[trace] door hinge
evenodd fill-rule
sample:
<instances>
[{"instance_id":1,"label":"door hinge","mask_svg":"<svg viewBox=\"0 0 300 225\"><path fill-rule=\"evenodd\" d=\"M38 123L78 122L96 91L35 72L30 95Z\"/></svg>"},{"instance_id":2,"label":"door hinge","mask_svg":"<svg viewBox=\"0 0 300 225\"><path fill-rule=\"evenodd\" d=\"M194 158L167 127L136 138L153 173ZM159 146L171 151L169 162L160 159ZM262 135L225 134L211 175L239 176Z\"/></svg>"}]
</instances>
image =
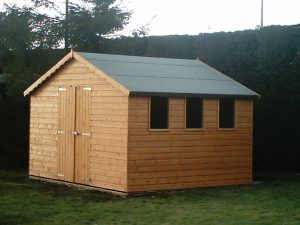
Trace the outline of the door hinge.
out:
<instances>
[{"instance_id":1,"label":"door hinge","mask_svg":"<svg viewBox=\"0 0 300 225\"><path fill-rule=\"evenodd\" d=\"M66 91L66 88L60 87L59 86L58 91Z\"/></svg>"},{"instance_id":2,"label":"door hinge","mask_svg":"<svg viewBox=\"0 0 300 225\"><path fill-rule=\"evenodd\" d=\"M58 173L57 172L57 176L60 177L64 177L64 174Z\"/></svg>"},{"instance_id":3,"label":"door hinge","mask_svg":"<svg viewBox=\"0 0 300 225\"><path fill-rule=\"evenodd\" d=\"M93 89L90 87L83 87L83 90L90 91Z\"/></svg>"},{"instance_id":4,"label":"door hinge","mask_svg":"<svg viewBox=\"0 0 300 225\"><path fill-rule=\"evenodd\" d=\"M82 133L83 136L91 136L91 133Z\"/></svg>"},{"instance_id":5,"label":"door hinge","mask_svg":"<svg viewBox=\"0 0 300 225\"><path fill-rule=\"evenodd\" d=\"M60 130L57 130L57 134L64 134L64 131Z\"/></svg>"}]
</instances>

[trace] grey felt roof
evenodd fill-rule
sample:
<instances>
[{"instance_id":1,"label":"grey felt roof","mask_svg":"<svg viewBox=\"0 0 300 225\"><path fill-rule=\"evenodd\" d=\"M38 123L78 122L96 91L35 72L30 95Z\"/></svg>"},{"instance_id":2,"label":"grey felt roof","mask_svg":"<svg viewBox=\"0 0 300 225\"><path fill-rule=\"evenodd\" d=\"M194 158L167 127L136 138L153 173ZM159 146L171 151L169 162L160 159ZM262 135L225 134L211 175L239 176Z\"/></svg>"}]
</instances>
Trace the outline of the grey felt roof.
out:
<instances>
[{"instance_id":1,"label":"grey felt roof","mask_svg":"<svg viewBox=\"0 0 300 225\"><path fill-rule=\"evenodd\" d=\"M149 95L184 96L228 97L255 98L259 97L259 95L237 82L202 62L198 60L145 57L103 54L76 52L82 57L105 73L124 86L130 91L130 95Z\"/></svg>"}]
</instances>

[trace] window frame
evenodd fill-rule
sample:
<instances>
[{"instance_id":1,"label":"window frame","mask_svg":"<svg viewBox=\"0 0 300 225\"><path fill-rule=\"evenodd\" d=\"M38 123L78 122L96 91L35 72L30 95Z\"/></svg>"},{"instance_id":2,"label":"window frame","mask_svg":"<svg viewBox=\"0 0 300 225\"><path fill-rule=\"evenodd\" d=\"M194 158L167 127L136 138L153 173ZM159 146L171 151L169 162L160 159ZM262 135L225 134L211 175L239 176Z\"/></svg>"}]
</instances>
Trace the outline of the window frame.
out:
<instances>
[{"instance_id":1,"label":"window frame","mask_svg":"<svg viewBox=\"0 0 300 225\"><path fill-rule=\"evenodd\" d=\"M169 117L170 113L169 111L170 107L170 98L167 96L151 96L149 97L148 98L148 106L149 104L148 111L148 130L152 132L152 131L157 132L161 132L170 131ZM151 101L152 97L166 97L167 99L167 128L151 128Z\"/></svg>"},{"instance_id":2,"label":"window frame","mask_svg":"<svg viewBox=\"0 0 300 225\"><path fill-rule=\"evenodd\" d=\"M237 129L237 102L235 98L232 98L234 102L234 104L233 111L234 109L233 124L235 126L228 128L224 128L220 127L220 100L223 98L218 98L218 130L224 130L233 131Z\"/></svg>"},{"instance_id":3,"label":"window frame","mask_svg":"<svg viewBox=\"0 0 300 225\"><path fill-rule=\"evenodd\" d=\"M188 128L187 125L187 98L194 98L192 97L185 97L184 112L184 127L185 131L201 131L205 130L205 100L207 99L203 98L202 99L202 127L200 128Z\"/></svg>"}]
</instances>

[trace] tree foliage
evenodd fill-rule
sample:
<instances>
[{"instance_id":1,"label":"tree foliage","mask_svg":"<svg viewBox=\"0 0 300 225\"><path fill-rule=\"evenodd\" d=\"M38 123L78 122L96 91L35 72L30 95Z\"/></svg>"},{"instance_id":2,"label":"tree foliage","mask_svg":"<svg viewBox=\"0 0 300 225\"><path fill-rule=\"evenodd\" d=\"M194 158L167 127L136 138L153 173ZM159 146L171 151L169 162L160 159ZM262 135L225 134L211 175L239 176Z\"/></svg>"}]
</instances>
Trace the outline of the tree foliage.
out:
<instances>
[{"instance_id":1,"label":"tree foliage","mask_svg":"<svg viewBox=\"0 0 300 225\"><path fill-rule=\"evenodd\" d=\"M52 0L32 0L34 6L30 7L25 6L21 8L14 5L5 5L5 12L0 12L0 25L1 31L0 38L0 45L6 47L11 50L19 50L41 48L45 49L54 48L60 48L65 38L68 38L69 47L87 51L91 50L96 51L101 48L103 38L117 31L122 30L127 23L131 14L127 11L116 4L116 0L81 0L81 4L74 4L70 3L68 17L66 18L65 12L61 12ZM46 13L48 9L54 9L55 16L51 16Z\"/></svg>"},{"instance_id":2,"label":"tree foliage","mask_svg":"<svg viewBox=\"0 0 300 225\"><path fill-rule=\"evenodd\" d=\"M6 11L0 13L0 30L1 28L0 41L1 49L8 49L11 51L22 51L37 48L42 48L46 49L58 47L61 40L61 28L58 17L51 17L45 14L42 14L35 11L34 8L26 7L21 8L14 6L6 6Z\"/></svg>"},{"instance_id":3,"label":"tree foliage","mask_svg":"<svg viewBox=\"0 0 300 225\"><path fill-rule=\"evenodd\" d=\"M115 0L84 0L84 2L88 3L92 6L91 9L77 5L71 5L68 20L69 39L70 43L73 48L88 51L99 51L101 48L103 37L112 34L117 31L122 30L124 26L128 21L130 14L129 12L121 10L119 7L114 5Z\"/></svg>"}]
</instances>

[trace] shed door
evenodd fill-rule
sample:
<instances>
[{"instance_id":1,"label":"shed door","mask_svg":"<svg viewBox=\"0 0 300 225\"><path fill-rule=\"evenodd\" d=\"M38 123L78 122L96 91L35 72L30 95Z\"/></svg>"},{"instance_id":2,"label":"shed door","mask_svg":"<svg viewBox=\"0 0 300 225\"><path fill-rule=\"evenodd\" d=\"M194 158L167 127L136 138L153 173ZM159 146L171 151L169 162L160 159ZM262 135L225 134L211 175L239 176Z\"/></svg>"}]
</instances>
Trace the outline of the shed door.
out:
<instances>
[{"instance_id":1,"label":"shed door","mask_svg":"<svg viewBox=\"0 0 300 225\"><path fill-rule=\"evenodd\" d=\"M59 88L59 107L58 118L59 122L58 137L58 178L65 181L87 184L90 182L89 155L90 145L90 97L91 87L70 87Z\"/></svg>"},{"instance_id":2,"label":"shed door","mask_svg":"<svg viewBox=\"0 0 300 225\"><path fill-rule=\"evenodd\" d=\"M76 104L75 127L75 131L79 134L75 136L75 182L78 183L89 184L90 180L90 169L89 165L90 161L89 159L90 141L91 134L90 131L90 99L91 87L76 87Z\"/></svg>"},{"instance_id":3,"label":"shed door","mask_svg":"<svg viewBox=\"0 0 300 225\"><path fill-rule=\"evenodd\" d=\"M62 87L58 89L59 95L59 100L58 123L58 132L57 130L58 138L58 173L57 175L59 179L71 182L73 182L74 178L74 136L72 133L75 128L74 117L75 119L75 88L70 86L71 87Z\"/></svg>"}]
</instances>

